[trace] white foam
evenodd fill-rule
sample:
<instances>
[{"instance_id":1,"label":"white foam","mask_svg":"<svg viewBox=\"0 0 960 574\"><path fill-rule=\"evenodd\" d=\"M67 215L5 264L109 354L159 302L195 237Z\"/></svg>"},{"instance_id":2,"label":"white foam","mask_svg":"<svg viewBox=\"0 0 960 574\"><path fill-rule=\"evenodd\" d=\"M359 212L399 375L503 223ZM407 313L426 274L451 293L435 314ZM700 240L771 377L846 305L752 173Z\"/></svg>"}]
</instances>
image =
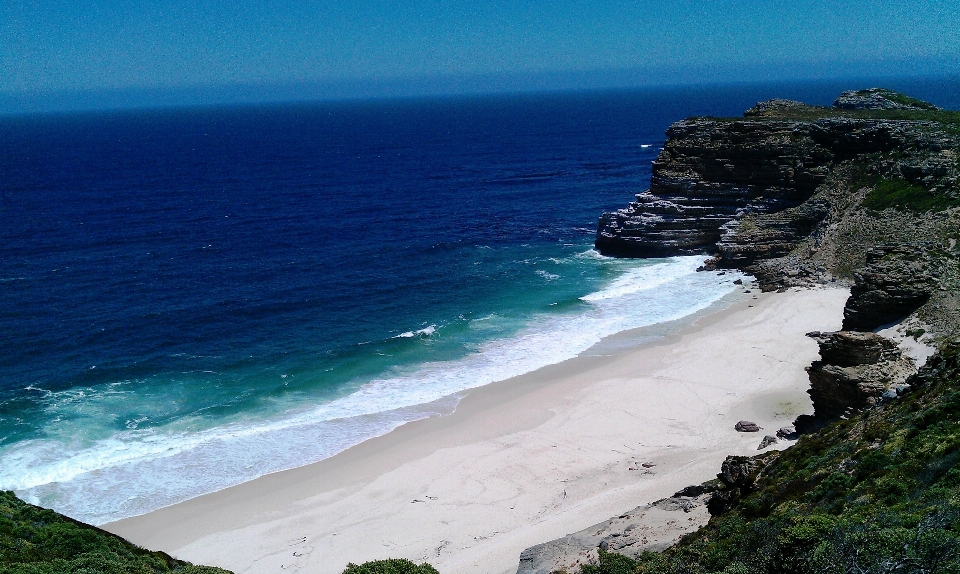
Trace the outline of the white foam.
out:
<instances>
[{"instance_id":1,"label":"white foam","mask_svg":"<svg viewBox=\"0 0 960 574\"><path fill-rule=\"evenodd\" d=\"M391 338L412 338L420 336L423 337L428 337L432 335L436 332L436 325L431 325L422 329L414 331L409 331L401 333Z\"/></svg>"},{"instance_id":2,"label":"white foam","mask_svg":"<svg viewBox=\"0 0 960 574\"><path fill-rule=\"evenodd\" d=\"M536 270L536 274L542 277L546 280L549 281L555 280L560 278L560 275L556 274L543 270Z\"/></svg>"},{"instance_id":3,"label":"white foam","mask_svg":"<svg viewBox=\"0 0 960 574\"><path fill-rule=\"evenodd\" d=\"M0 487L43 499L44 503L81 519L99 523L137 514L251 479L264 474L321 460L373 436L381 435L406 422L452 409L461 391L506 379L575 357L607 336L629 329L674 320L701 310L733 290L737 274L696 273L703 257L677 257L655 264L637 263L601 289L582 297L582 305L566 314L544 314L534 317L514 336L489 341L459 360L423 364L414 370L396 373L365 383L353 393L319 405L291 409L271 419L254 422L242 419L202 431L176 430L172 428L129 429L64 454L64 444L54 440L37 440L10 446L0 457ZM436 332L435 324L418 330L401 333L397 338L428 337ZM472 320L471 327L484 328L495 316ZM64 393L60 400L79 400L85 391ZM176 429L197 428L188 420L180 420ZM594 257L592 249L576 257ZM631 263L614 262L610 265L627 266Z\"/></svg>"},{"instance_id":4,"label":"white foam","mask_svg":"<svg viewBox=\"0 0 960 574\"><path fill-rule=\"evenodd\" d=\"M673 258L667 262L635 269L626 273L601 290L581 297L581 300L593 302L619 298L645 290L653 289L671 282L683 276L694 272L702 263L701 258Z\"/></svg>"}]
</instances>

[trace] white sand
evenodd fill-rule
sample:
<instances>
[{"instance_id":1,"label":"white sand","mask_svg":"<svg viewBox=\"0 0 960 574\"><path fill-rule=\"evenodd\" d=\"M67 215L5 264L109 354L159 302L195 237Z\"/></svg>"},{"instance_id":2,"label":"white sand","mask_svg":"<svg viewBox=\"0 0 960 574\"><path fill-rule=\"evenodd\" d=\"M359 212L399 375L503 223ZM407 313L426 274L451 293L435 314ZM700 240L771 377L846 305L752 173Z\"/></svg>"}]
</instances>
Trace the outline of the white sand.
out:
<instances>
[{"instance_id":1,"label":"white sand","mask_svg":"<svg viewBox=\"0 0 960 574\"><path fill-rule=\"evenodd\" d=\"M760 439L810 409L804 367L817 357L817 346L804 333L839 329L846 290L818 289L746 298L727 310L707 316L665 340L607 357L583 357L470 392L453 415L414 422L317 464L275 474L138 517L109 524L105 528L142 545L194 562L222 566L238 573L295 571L339 574L347 563L392 557L429 561L443 573L515 573L522 549L585 528L638 505L668 496L682 487L713 478L726 454L754 454ZM758 422L767 432L738 434L732 427L741 418ZM654 462L653 473L644 474L637 462Z\"/></svg>"}]
</instances>

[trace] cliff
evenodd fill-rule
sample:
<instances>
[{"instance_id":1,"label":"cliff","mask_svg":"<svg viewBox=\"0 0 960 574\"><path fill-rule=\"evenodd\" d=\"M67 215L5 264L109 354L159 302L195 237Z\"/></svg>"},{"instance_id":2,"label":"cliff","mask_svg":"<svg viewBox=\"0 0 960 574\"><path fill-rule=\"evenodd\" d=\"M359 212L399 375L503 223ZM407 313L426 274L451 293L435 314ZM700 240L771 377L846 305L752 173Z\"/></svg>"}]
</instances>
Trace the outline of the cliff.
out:
<instances>
[{"instance_id":1,"label":"cliff","mask_svg":"<svg viewBox=\"0 0 960 574\"><path fill-rule=\"evenodd\" d=\"M756 276L764 290L838 281L853 286L845 316L844 329L868 330L912 316L930 338L953 339L960 335L960 323L954 310L960 306L956 241L960 222L960 114L888 90L872 89L842 93L832 107L817 107L787 100L762 101L739 118L693 118L674 123L668 130L665 146L653 165L651 186L624 209L601 215L594 244L602 254L620 257L659 257L701 253L713 255L706 267L740 268Z\"/></svg>"},{"instance_id":2,"label":"cliff","mask_svg":"<svg viewBox=\"0 0 960 574\"><path fill-rule=\"evenodd\" d=\"M740 118L691 118L671 125L664 148L654 164L651 187L624 209L600 216L595 247L603 254L621 257L659 257L688 254L710 254L705 269L738 268L754 275L764 290L831 283L851 286L841 331L809 334L820 346L820 359L807 367L814 412L777 433L799 439L793 447L749 457L727 457L715 480L677 492L671 500L695 500L712 514L708 524L665 550L655 552L636 544L608 543L624 526L604 523L565 538L528 549L521 571L538 572L537 565L560 564L578 567L583 574L666 572L960 572L960 474L955 467L960 451L960 408L960 311L960 114L887 90L877 89L843 92L829 109L781 99L759 103ZM898 323L899 335L941 348L921 369L895 342L873 331Z\"/></svg>"}]
</instances>

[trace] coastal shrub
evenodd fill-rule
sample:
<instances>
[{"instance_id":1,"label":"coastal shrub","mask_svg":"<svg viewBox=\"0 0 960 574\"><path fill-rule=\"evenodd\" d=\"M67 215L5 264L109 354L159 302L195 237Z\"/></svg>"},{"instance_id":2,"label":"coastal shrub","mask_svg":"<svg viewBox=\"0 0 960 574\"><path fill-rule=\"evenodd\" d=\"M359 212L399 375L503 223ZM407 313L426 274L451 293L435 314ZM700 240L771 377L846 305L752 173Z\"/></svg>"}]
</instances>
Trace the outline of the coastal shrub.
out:
<instances>
[{"instance_id":1,"label":"coastal shrub","mask_svg":"<svg viewBox=\"0 0 960 574\"><path fill-rule=\"evenodd\" d=\"M175 559L163 553L145 550L103 530L70 519L53 511L28 504L9 491L0 491L0 574L155 574L171 572L181 574L230 574L220 568L197 566Z\"/></svg>"},{"instance_id":2,"label":"coastal shrub","mask_svg":"<svg viewBox=\"0 0 960 574\"><path fill-rule=\"evenodd\" d=\"M717 574L786 572L791 574L872 573L960 574L960 351L943 348L910 382L912 391L899 399L882 404L804 437L762 470L754 489L724 514L712 517L707 525L661 553L645 553L634 559L601 554L600 565L582 568L586 574L611 574L631 571L638 574Z\"/></svg>"},{"instance_id":3,"label":"coastal shrub","mask_svg":"<svg viewBox=\"0 0 960 574\"><path fill-rule=\"evenodd\" d=\"M406 559L387 559L383 560L371 561L358 565L349 563L342 574L439 574L437 570L429 564L425 563L418 565L411 561Z\"/></svg>"},{"instance_id":4,"label":"coastal shrub","mask_svg":"<svg viewBox=\"0 0 960 574\"><path fill-rule=\"evenodd\" d=\"M635 561L625 556L600 550L599 555L599 565L583 565L581 569L582 574L631 574L635 571L636 565Z\"/></svg>"},{"instance_id":5,"label":"coastal shrub","mask_svg":"<svg viewBox=\"0 0 960 574\"><path fill-rule=\"evenodd\" d=\"M879 211L889 208L903 209L919 213L942 210L960 205L960 200L937 194L933 194L921 186L914 184L902 179L878 179L874 185L873 189L867 194L862 203L864 207L872 210Z\"/></svg>"}]
</instances>

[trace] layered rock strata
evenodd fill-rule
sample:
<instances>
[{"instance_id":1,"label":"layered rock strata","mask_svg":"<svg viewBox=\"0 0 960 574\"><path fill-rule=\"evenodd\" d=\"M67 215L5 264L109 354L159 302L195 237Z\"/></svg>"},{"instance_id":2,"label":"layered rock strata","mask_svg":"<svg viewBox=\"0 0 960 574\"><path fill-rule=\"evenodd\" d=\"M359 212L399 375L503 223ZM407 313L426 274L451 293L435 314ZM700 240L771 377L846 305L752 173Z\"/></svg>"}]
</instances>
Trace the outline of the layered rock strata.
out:
<instances>
[{"instance_id":1,"label":"layered rock strata","mask_svg":"<svg viewBox=\"0 0 960 574\"><path fill-rule=\"evenodd\" d=\"M858 158L898 151L897 157L879 158L873 173L922 184L936 194L957 186L956 141L933 121L860 117L844 109L933 110L937 107L901 96L914 104L902 104L867 90L864 95L842 94L832 110L785 100L766 101L747 111L743 119L692 118L674 123L666 132L667 142L653 165L651 186L625 208L601 215L594 244L601 254L620 257L655 257L707 253L719 254L722 267L743 267L761 259L784 257L825 218L830 208L824 201L808 202L835 166ZM892 92L878 90L892 98ZM945 190L935 189L945 182Z\"/></svg>"},{"instance_id":2,"label":"layered rock strata","mask_svg":"<svg viewBox=\"0 0 960 574\"><path fill-rule=\"evenodd\" d=\"M816 361L806 368L810 381L809 393L814 407L814 415L801 415L794 424L800 433L810 432L851 412L872 406L888 393L892 391L893 398L906 389L905 381L917 371L914 361L902 354L896 342L871 332L840 331L827 333L815 332L808 334L819 343L821 360Z\"/></svg>"},{"instance_id":3,"label":"layered rock strata","mask_svg":"<svg viewBox=\"0 0 960 574\"><path fill-rule=\"evenodd\" d=\"M866 266L854 272L855 281L844 310L843 329L870 330L900 320L912 313L927 301L936 287L935 277L929 273L930 263L926 256L924 246L904 245L880 246L866 251Z\"/></svg>"},{"instance_id":4,"label":"layered rock strata","mask_svg":"<svg viewBox=\"0 0 960 574\"><path fill-rule=\"evenodd\" d=\"M601 215L595 245L602 254L627 257L655 257L700 253L720 241L723 225L746 212L774 212L798 205L807 199L826 174L826 166L833 158L833 154L797 130L797 122L726 121L702 119L692 119L675 123L668 129L666 145L654 163L650 189L636 196L636 200L626 208Z\"/></svg>"}]
</instances>

